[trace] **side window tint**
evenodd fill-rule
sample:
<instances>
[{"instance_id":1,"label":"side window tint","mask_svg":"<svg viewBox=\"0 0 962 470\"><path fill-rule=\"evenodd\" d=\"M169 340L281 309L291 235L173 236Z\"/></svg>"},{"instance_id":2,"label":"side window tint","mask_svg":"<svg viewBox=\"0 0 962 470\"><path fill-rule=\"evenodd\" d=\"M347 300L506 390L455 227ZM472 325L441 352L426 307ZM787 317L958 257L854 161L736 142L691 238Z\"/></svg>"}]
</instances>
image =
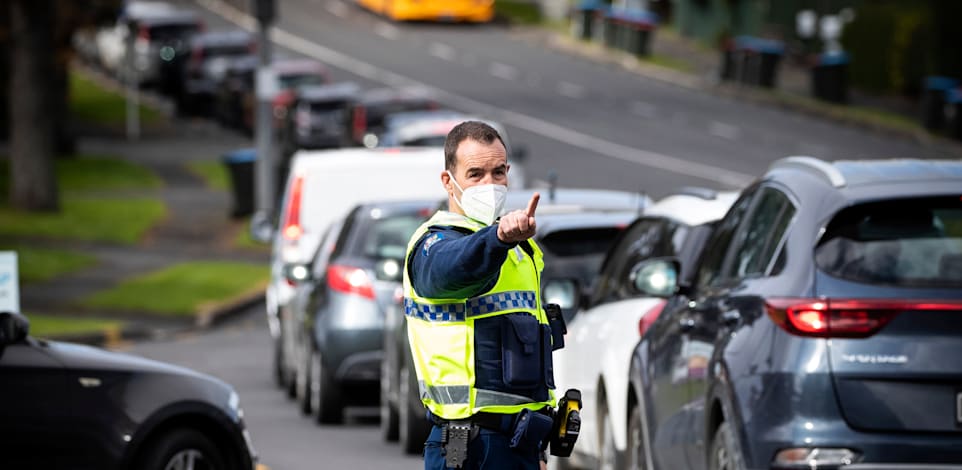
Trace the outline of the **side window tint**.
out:
<instances>
[{"instance_id":1,"label":"side window tint","mask_svg":"<svg viewBox=\"0 0 962 470\"><path fill-rule=\"evenodd\" d=\"M695 286L704 287L712 284L721 278L721 271L725 256L736 232L751 204L755 191L747 190L733 206L725 217L720 221L711 237L705 246L698 268Z\"/></svg>"},{"instance_id":2,"label":"side window tint","mask_svg":"<svg viewBox=\"0 0 962 470\"><path fill-rule=\"evenodd\" d=\"M783 193L773 188L764 188L761 193L758 203L745 224L745 229L739 233L733 261L727 270L726 277L735 278L742 278L747 276L763 274L771 263L772 258L795 211L791 203Z\"/></svg>"},{"instance_id":3,"label":"side window tint","mask_svg":"<svg viewBox=\"0 0 962 470\"><path fill-rule=\"evenodd\" d=\"M644 259L654 256L668 256L661 253L660 246L664 236L663 228L666 221L662 219L644 219L637 222L625 232L615 247L610 251L601 271L593 299L593 303L609 302L622 299L631 294L624 289L627 281L627 273L640 259Z\"/></svg>"}]
</instances>

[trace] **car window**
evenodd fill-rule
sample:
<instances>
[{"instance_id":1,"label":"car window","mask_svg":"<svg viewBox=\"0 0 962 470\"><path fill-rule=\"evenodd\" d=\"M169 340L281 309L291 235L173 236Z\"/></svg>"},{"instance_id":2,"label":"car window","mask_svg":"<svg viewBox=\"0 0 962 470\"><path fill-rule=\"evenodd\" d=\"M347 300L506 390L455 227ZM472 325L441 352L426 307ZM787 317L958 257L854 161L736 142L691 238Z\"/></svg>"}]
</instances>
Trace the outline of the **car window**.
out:
<instances>
[{"instance_id":1,"label":"car window","mask_svg":"<svg viewBox=\"0 0 962 470\"><path fill-rule=\"evenodd\" d=\"M709 286L721 279L722 267L736 232L747 212L755 195L754 188L746 191L732 207L726 215L718 224L711 237L705 246L702 257L698 265L695 285L699 288Z\"/></svg>"},{"instance_id":2,"label":"car window","mask_svg":"<svg viewBox=\"0 0 962 470\"><path fill-rule=\"evenodd\" d=\"M377 219L367 226L366 232L362 237L358 249L360 255L373 259L391 259L404 260L408 242L413 234L424 221L424 217L416 213L400 214Z\"/></svg>"},{"instance_id":3,"label":"car window","mask_svg":"<svg viewBox=\"0 0 962 470\"><path fill-rule=\"evenodd\" d=\"M833 276L861 283L915 287L962 288L962 202L958 196L940 198L912 198L889 200L858 205L844 209L834 216L815 249L815 261L818 268Z\"/></svg>"},{"instance_id":4,"label":"car window","mask_svg":"<svg viewBox=\"0 0 962 470\"><path fill-rule=\"evenodd\" d=\"M326 231L321 241L318 246L318 249L312 262L312 274L315 279L321 278L325 273L330 256L334 248L334 244L341 227L341 222L339 221L332 224Z\"/></svg>"},{"instance_id":5,"label":"car window","mask_svg":"<svg viewBox=\"0 0 962 470\"><path fill-rule=\"evenodd\" d=\"M675 256L680 251L689 230L687 226L662 218L645 218L635 222L624 234L609 253L602 267L593 298L593 303L611 302L641 295L634 287L629 278L631 269L639 263L649 258Z\"/></svg>"},{"instance_id":6,"label":"car window","mask_svg":"<svg viewBox=\"0 0 962 470\"><path fill-rule=\"evenodd\" d=\"M785 194L775 188L767 187L761 190L758 201L745 224L745 229L740 232L734 247L733 260L726 272L726 277L739 279L748 276L765 274L780 243L791 219L794 215L795 208Z\"/></svg>"}]
</instances>

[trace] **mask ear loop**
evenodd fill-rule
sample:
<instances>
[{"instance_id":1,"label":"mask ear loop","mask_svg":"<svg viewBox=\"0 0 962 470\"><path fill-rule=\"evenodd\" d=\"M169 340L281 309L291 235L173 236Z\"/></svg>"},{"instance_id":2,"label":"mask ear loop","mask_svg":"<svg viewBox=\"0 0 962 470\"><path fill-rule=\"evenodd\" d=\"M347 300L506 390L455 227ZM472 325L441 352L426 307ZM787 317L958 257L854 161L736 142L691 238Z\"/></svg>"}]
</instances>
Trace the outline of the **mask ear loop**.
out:
<instances>
[{"instance_id":1,"label":"mask ear loop","mask_svg":"<svg viewBox=\"0 0 962 470\"><path fill-rule=\"evenodd\" d=\"M445 171L449 176L450 180L457 189L461 192L463 197L464 191L457 182L452 173L448 170ZM463 205L458 197L451 195L455 202L462 211L464 211Z\"/></svg>"}]
</instances>

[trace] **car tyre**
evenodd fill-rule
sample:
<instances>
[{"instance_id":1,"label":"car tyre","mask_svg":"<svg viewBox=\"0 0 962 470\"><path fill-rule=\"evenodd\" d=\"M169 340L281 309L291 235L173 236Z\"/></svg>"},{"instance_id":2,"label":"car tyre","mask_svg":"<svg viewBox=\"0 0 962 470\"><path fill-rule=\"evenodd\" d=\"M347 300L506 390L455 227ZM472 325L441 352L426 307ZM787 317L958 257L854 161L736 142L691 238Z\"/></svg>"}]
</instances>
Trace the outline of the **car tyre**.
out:
<instances>
[{"instance_id":1,"label":"car tyre","mask_svg":"<svg viewBox=\"0 0 962 470\"><path fill-rule=\"evenodd\" d=\"M380 390L380 428L383 439L388 442L396 442L399 438L399 414L397 405L392 405L390 398L390 381L388 374L394 373L388 369L387 360L381 360L381 367Z\"/></svg>"},{"instance_id":2,"label":"car tyre","mask_svg":"<svg viewBox=\"0 0 962 470\"><path fill-rule=\"evenodd\" d=\"M279 388L283 389L285 386L284 361L282 341L280 337L272 341L274 342L273 355L273 375L275 383Z\"/></svg>"},{"instance_id":3,"label":"car tyre","mask_svg":"<svg viewBox=\"0 0 962 470\"><path fill-rule=\"evenodd\" d=\"M229 470L227 459L213 442L202 433L192 429L175 429L150 442L135 468L146 470Z\"/></svg>"},{"instance_id":4,"label":"car tyre","mask_svg":"<svg viewBox=\"0 0 962 470\"><path fill-rule=\"evenodd\" d=\"M300 410L305 416L311 415L314 410L312 391L312 376L314 373L313 354L307 356L298 373L296 382L297 386L297 398Z\"/></svg>"},{"instance_id":5,"label":"car tyre","mask_svg":"<svg viewBox=\"0 0 962 470\"><path fill-rule=\"evenodd\" d=\"M617 459L618 455L613 436L613 424L607 409L607 405L601 400L598 405L601 415L599 422L600 424L599 428L598 445L599 452L597 470L614 470L620 468Z\"/></svg>"},{"instance_id":6,"label":"car tyre","mask_svg":"<svg viewBox=\"0 0 962 470\"><path fill-rule=\"evenodd\" d=\"M727 421L721 423L716 431L713 439L709 456L709 470L744 470L745 468L743 456L732 428Z\"/></svg>"},{"instance_id":7,"label":"car tyre","mask_svg":"<svg viewBox=\"0 0 962 470\"><path fill-rule=\"evenodd\" d=\"M634 404L631 409L629 415L627 451L626 468L629 470L647 470L647 464L646 453L644 445L644 436L642 426L641 405Z\"/></svg>"},{"instance_id":8,"label":"car tyre","mask_svg":"<svg viewBox=\"0 0 962 470\"><path fill-rule=\"evenodd\" d=\"M425 412L423 406L416 407L412 402L411 393L416 393L417 387L416 375L406 363L401 366L399 385L398 403L399 413L399 440L404 454L420 454L423 450L423 446L431 430L431 423L425 419Z\"/></svg>"},{"instance_id":9,"label":"car tyre","mask_svg":"<svg viewBox=\"0 0 962 470\"><path fill-rule=\"evenodd\" d=\"M330 372L324 365L321 355L316 349L312 347L307 375L309 385L310 407L316 412L315 419L318 424L338 424L342 422L344 408L340 391Z\"/></svg>"}]
</instances>

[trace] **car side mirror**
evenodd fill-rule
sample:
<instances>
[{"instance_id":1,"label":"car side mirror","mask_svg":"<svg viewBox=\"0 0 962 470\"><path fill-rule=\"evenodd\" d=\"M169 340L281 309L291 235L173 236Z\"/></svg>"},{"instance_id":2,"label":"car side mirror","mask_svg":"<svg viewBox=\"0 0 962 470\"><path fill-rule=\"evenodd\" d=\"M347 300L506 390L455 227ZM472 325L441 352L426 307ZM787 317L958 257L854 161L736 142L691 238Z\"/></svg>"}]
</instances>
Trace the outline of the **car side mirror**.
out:
<instances>
[{"instance_id":1,"label":"car side mirror","mask_svg":"<svg viewBox=\"0 0 962 470\"><path fill-rule=\"evenodd\" d=\"M679 283L680 263L674 258L656 258L643 261L635 265L630 272L630 280L635 289L644 294L655 297L668 298L679 291Z\"/></svg>"},{"instance_id":2,"label":"car side mirror","mask_svg":"<svg viewBox=\"0 0 962 470\"><path fill-rule=\"evenodd\" d=\"M29 335L29 320L24 316L18 313L12 312L0 312L0 346L5 346L21 342Z\"/></svg>"},{"instance_id":3,"label":"car side mirror","mask_svg":"<svg viewBox=\"0 0 962 470\"><path fill-rule=\"evenodd\" d=\"M582 294L578 281L573 279L553 279L546 282L543 288L543 304L557 304L564 312L572 312L580 307L582 303Z\"/></svg>"},{"instance_id":4,"label":"car side mirror","mask_svg":"<svg viewBox=\"0 0 962 470\"><path fill-rule=\"evenodd\" d=\"M403 268L403 262L400 260L392 258L386 258L378 261L375 266L376 279L386 281L400 282L402 280Z\"/></svg>"},{"instance_id":5,"label":"car side mirror","mask_svg":"<svg viewBox=\"0 0 962 470\"><path fill-rule=\"evenodd\" d=\"M309 264L293 263L285 264L283 268L283 274L286 279L296 284L307 282L313 280L313 276Z\"/></svg>"},{"instance_id":6,"label":"car side mirror","mask_svg":"<svg viewBox=\"0 0 962 470\"><path fill-rule=\"evenodd\" d=\"M259 211L252 216L249 226L251 238L256 241L262 243L271 243L274 235L274 225L271 217L265 212Z\"/></svg>"}]
</instances>

